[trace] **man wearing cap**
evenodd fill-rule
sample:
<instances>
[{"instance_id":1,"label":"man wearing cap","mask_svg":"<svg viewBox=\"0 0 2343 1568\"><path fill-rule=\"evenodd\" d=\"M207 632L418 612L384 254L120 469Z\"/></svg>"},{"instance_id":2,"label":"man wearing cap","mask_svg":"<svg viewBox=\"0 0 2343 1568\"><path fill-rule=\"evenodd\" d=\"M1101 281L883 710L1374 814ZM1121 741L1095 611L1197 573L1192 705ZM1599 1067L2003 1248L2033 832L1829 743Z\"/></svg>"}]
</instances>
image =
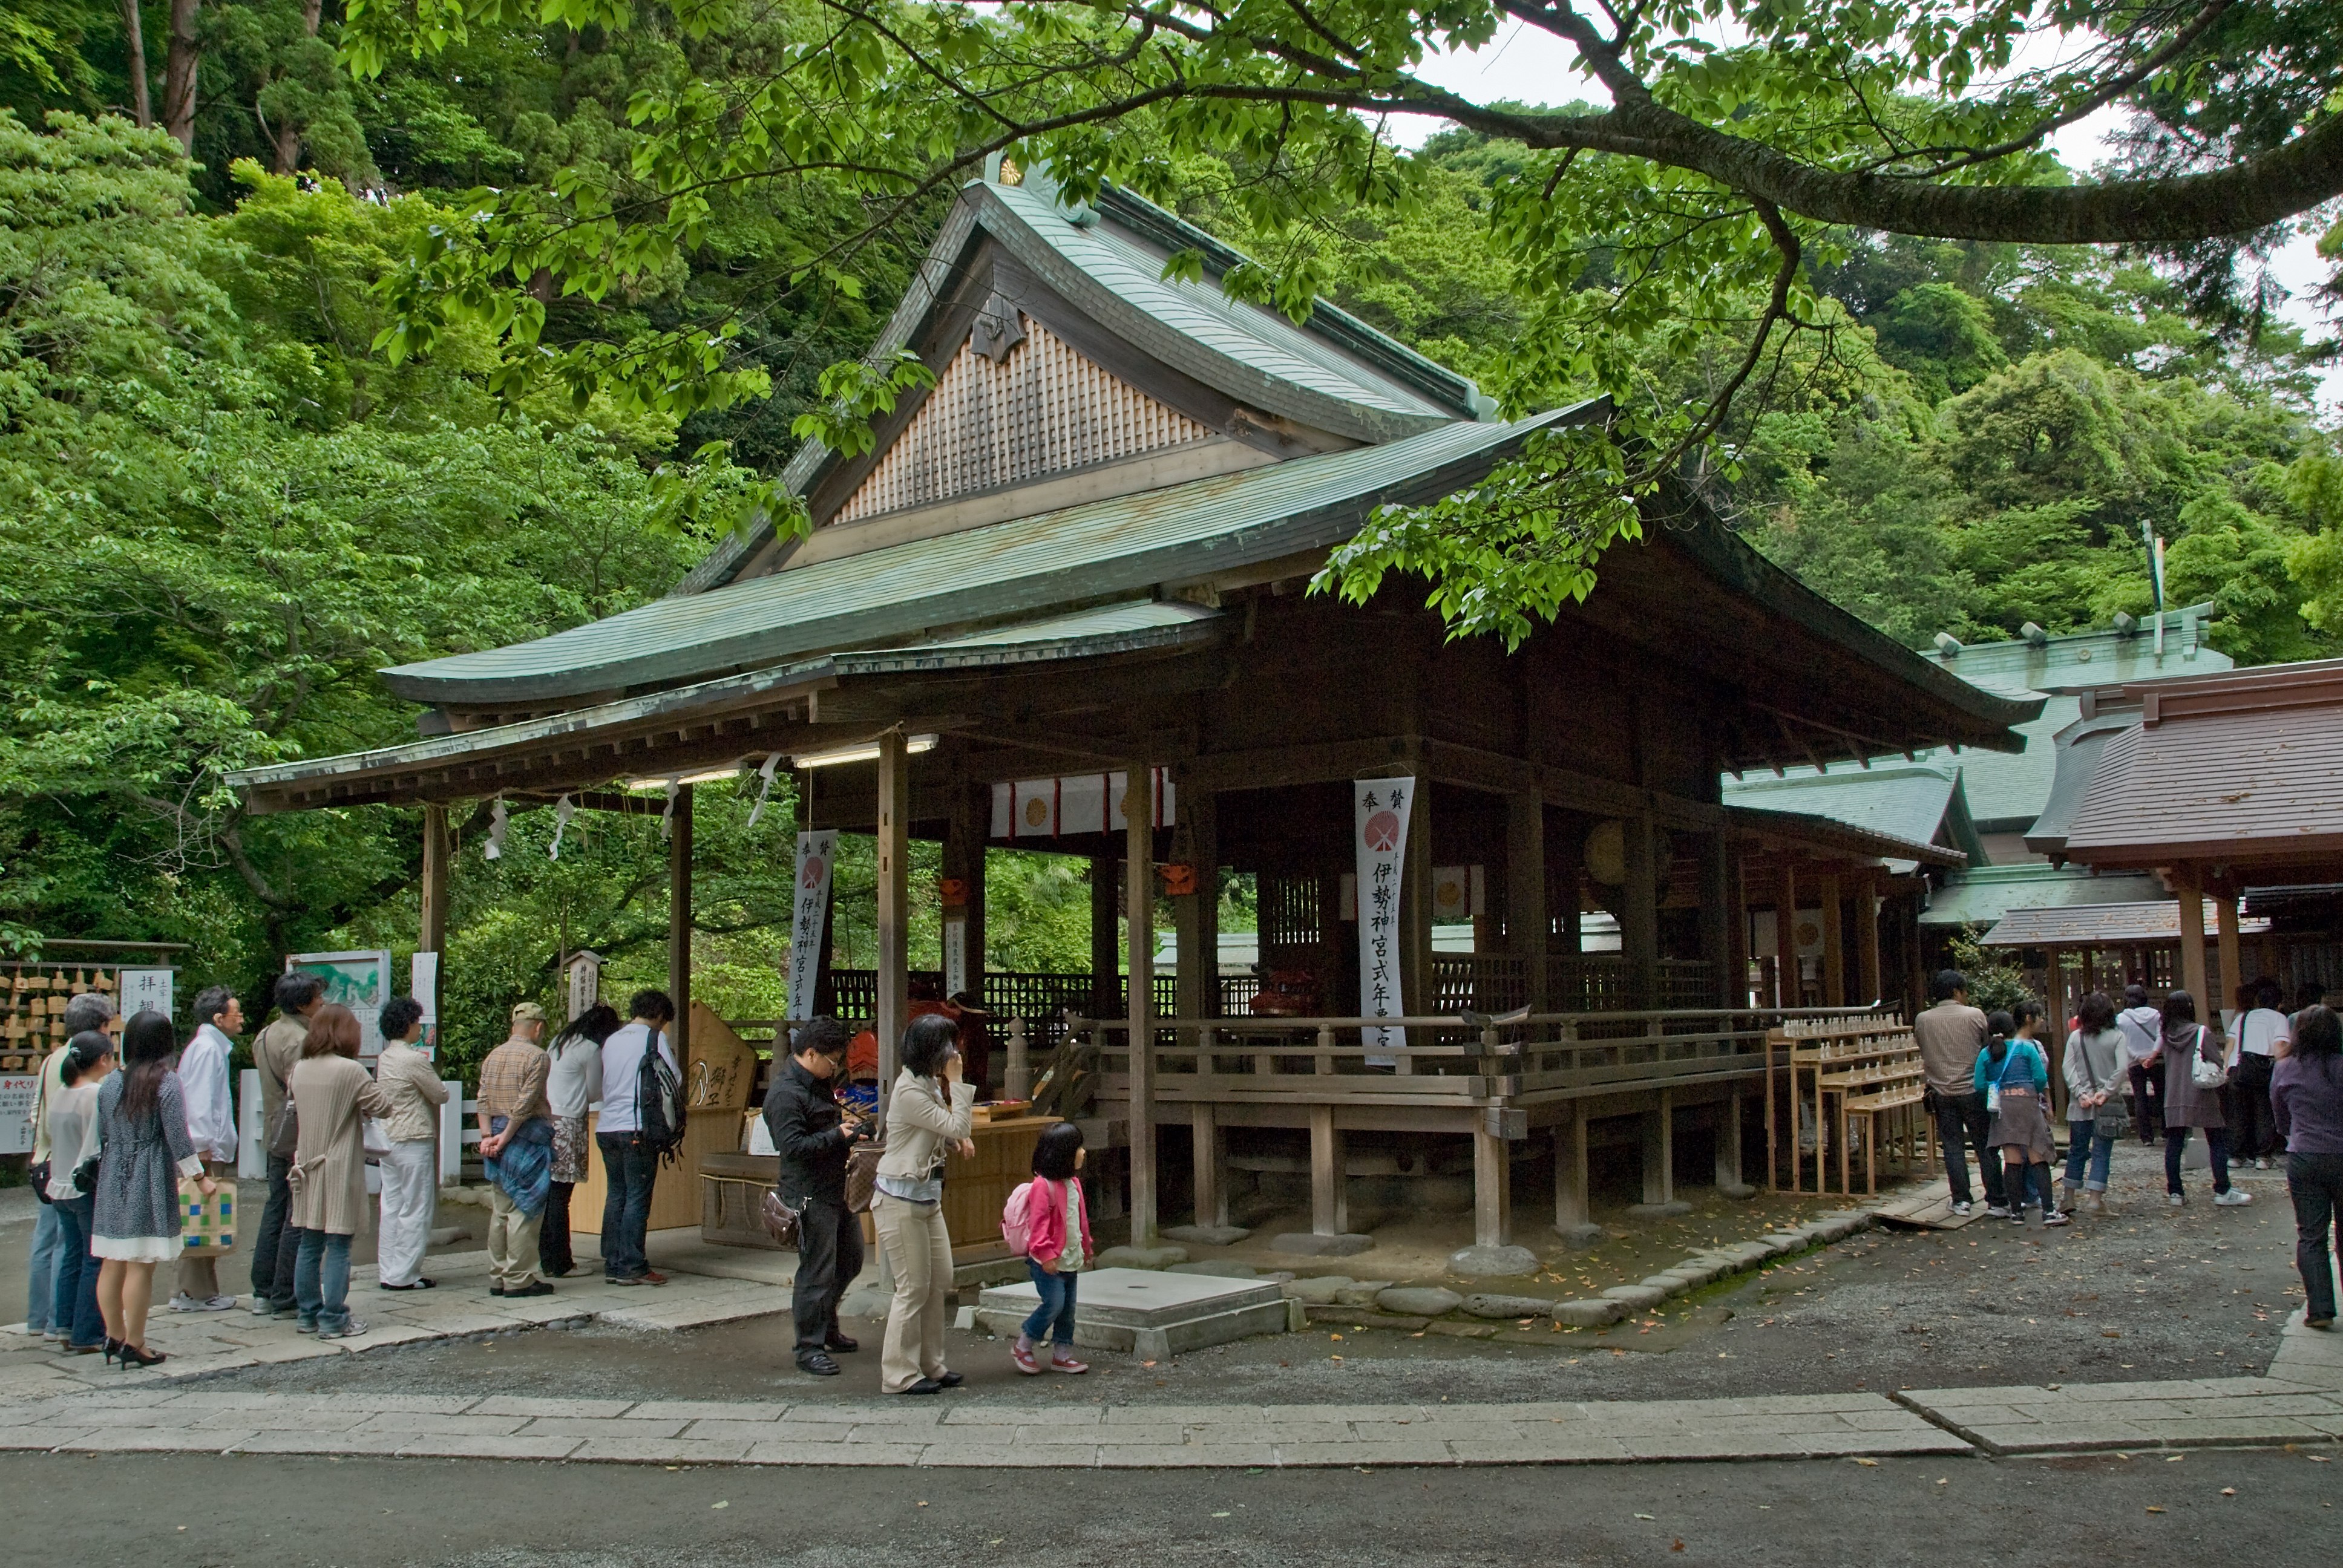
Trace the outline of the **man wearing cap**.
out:
<instances>
[{"instance_id":1,"label":"man wearing cap","mask_svg":"<svg viewBox=\"0 0 2343 1568\"><path fill-rule=\"evenodd\" d=\"M535 1001L522 1001L513 1008L508 1040L489 1053L480 1067L478 1109L482 1159L493 1166L511 1145L528 1142L532 1123L541 1123L549 1136L549 1112L546 1091L550 1062L538 1042L544 1031L545 1010ZM538 1296L553 1294L554 1287L536 1275L539 1231L543 1218L542 1195L533 1208L516 1198L508 1182L492 1175L488 1190L489 1215L487 1243L491 1271L492 1296ZM516 1157L527 1151L516 1147Z\"/></svg>"}]
</instances>

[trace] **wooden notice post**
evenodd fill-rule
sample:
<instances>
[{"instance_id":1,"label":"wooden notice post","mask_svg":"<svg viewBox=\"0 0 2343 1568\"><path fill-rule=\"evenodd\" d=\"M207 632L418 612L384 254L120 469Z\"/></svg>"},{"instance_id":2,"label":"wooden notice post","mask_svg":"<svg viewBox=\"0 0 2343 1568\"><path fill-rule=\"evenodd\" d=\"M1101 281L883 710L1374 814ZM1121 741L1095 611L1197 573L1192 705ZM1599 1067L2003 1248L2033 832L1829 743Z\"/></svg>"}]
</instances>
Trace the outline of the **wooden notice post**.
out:
<instances>
[{"instance_id":1,"label":"wooden notice post","mask_svg":"<svg viewBox=\"0 0 2343 1568\"><path fill-rule=\"evenodd\" d=\"M890 730L879 739L877 819L877 938L874 1024L879 1050L879 1085L882 1108L899 1070L901 1035L907 1022L909 883L908 812L909 809L908 754L905 738L900 730Z\"/></svg>"},{"instance_id":2,"label":"wooden notice post","mask_svg":"<svg viewBox=\"0 0 2343 1568\"><path fill-rule=\"evenodd\" d=\"M693 787L687 784L678 788L669 819L669 992L678 1014L669 1027L669 1042L679 1064L688 1060L693 916Z\"/></svg>"},{"instance_id":3,"label":"wooden notice post","mask_svg":"<svg viewBox=\"0 0 2343 1568\"><path fill-rule=\"evenodd\" d=\"M1136 759L1128 765L1128 787L1123 804L1126 818L1125 880L1128 961L1129 1101L1131 1121L1130 1207L1131 1245L1152 1247L1158 1225L1156 1151L1153 1122L1154 1019L1152 994L1153 817L1152 768Z\"/></svg>"}]
</instances>

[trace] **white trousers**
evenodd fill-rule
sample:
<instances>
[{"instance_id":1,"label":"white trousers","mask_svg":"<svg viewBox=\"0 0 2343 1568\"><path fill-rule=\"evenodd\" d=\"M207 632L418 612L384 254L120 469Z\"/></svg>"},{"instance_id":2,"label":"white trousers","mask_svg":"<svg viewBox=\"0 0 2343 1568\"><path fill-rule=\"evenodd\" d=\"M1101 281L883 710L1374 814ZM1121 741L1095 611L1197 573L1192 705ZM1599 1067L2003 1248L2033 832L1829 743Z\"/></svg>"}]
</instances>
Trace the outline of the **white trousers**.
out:
<instances>
[{"instance_id":1,"label":"white trousers","mask_svg":"<svg viewBox=\"0 0 2343 1568\"><path fill-rule=\"evenodd\" d=\"M437 1179L436 1146L432 1139L394 1142L388 1153L378 1156L381 1181L378 1256L379 1282L387 1285L410 1285L418 1278L436 1208Z\"/></svg>"}]
</instances>

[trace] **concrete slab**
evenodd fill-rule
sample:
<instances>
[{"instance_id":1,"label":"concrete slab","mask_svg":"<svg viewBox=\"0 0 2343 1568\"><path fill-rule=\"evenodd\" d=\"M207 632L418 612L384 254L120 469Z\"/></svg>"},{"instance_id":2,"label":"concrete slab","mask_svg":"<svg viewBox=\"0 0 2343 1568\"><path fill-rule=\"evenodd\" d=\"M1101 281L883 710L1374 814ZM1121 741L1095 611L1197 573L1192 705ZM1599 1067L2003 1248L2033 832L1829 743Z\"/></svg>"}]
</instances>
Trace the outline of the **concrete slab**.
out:
<instances>
[{"instance_id":1,"label":"concrete slab","mask_svg":"<svg viewBox=\"0 0 2343 1568\"><path fill-rule=\"evenodd\" d=\"M1075 1340L1081 1346L1161 1357L1265 1332L1284 1332L1290 1322L1289 1308L1277 1282L1161 1272L1142 1269L1104 1268L1082 1275L1078 1291ZM990 1287L980 1294L975 1316L995 1333L1011 1332L1037 1309L1038 1292L1031 1282Z\"/></svg>"}]
</instances>

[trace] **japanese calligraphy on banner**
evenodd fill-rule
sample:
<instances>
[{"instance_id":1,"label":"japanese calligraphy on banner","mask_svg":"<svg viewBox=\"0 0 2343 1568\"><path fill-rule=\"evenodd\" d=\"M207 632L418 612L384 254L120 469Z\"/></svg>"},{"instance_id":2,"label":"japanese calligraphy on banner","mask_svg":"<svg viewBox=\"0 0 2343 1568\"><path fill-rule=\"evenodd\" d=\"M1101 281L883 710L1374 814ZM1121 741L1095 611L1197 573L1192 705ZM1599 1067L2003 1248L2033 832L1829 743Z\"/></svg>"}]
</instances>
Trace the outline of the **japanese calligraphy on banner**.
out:
<instances>
[{"instance_id":1,"label":"japanese calligraphy on banner","mask_svg":"<svg viewBox=\"0 0 2343 1568\"><path fill-rule=\"evenodd\" d=\"M991 838L1041 837L1045 838L1120 831L1126 828L1125 805L1131 784L1127 771L1112 772L994 783L990 826ZM1151 826L1169 827L1176 821L1176 787L1167 768L1152 768Z\"/></svg>"},{"instance_id":2,"label":"japanese calligraphy on banner","mask_svg":"<svg viewBox=\"0 0 2343 1568\"><path fill-rule=\"evenodd\" d=\"M798 839L793 885L795 889L787 990L787 1018L797 1021L812 1017L819 964L838 838L837 829L800 831Z\"/></svg>"},{"instance_id":3,"label":"japanese calligraphy on banner","mask_svg":"<svg viewBox=\"0 0 2343 1568\"><path fill-rule=\"evenodd\" d=\"M1404 1013L1401 956L1405 947L1400 920L1403 862L1415 783L1412 778L1354 780L1354 837L1360 954L1361 1016L1369 1019L1401 1015ZM1370 1064L1390 1064L1394 1059L1371 1053L1405 1048L1403 1027L1367 1028L1362 1030Z\"/></svg>"}]
</instances>

